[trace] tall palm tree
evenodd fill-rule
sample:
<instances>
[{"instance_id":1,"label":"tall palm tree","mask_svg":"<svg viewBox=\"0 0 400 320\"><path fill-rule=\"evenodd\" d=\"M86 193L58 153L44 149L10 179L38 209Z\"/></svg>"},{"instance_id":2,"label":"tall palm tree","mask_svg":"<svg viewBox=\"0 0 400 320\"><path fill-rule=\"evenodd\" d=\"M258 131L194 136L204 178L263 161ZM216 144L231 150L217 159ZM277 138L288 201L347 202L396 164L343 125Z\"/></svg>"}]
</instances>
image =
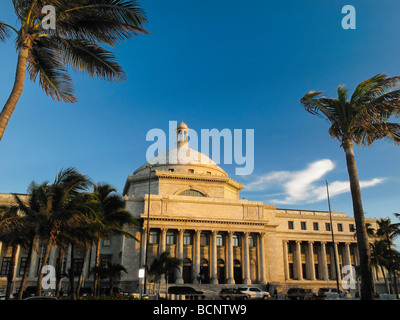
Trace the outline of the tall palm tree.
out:
<instances>
[{"instance_id":1,"label":"tall palm tree","mask_svg":"<svg viewBox=\"0 0 400 320\"><path fill-rule=\"evenodd\" d=\"M379 74L360 83L356 88L349 100L348 90L343 86L337 88L338 99L322 97L323 92L309 92L302 97L300 101L308 112L326 119L330 124L329 133L331 137L338 140L345 153L353 205L353 209L356 226L358 247L360 259L361 287L361 293L362 299L374 299L370 252L363 208L362 204L360 187L354 154L353 143L359 146L370 146L374 141L386 138L400 145L400 124L387 122L392 115L398 116L400 111L400 90L397 89L400 83L400 77L389 77L384 74Z\"/></svg>"},{"instance_id":2,"label":"tall palm tree","mask_svg":"<svg viewBox=\"0 0 400 320\"><path fill-rule=\"evenodd\" d=\"M121 272L127 272L126 268L120 264L107 261L105 265L95 266L93 267L91 271L99 275L100 279L104 279L108 278L109 282L110 294L111 296L113 293L113 286L115 279L115 278L120 276Z\"/></svg>"},{"instance_id":3,"label":"tall palm tree","mask_svg":"<svg viewBox=\"0 0 400 320\"><path fill-rule=\"evenodd\" d=\"M101 239L109 237L114 234L119 234L127 236L139 241L133 234L123 229L125 225L131 226L132 225L137 224L137 220L133 218L130 212L125 209L125 205L124 198L116 192L115 188L108 184L100 183L94 185L93 192L90 194L92 199L86 204L90 208L94 215L93 219L97 222L97 230L93 232L97 233L96 242L95 266L94 270L99 267L100 259L100 251ZM94 271L94 291L97 296L98 293L98 274Z\"/></svg>"},{"instance_id":4,"label":"tall palm tree","mask_svg":"<svg viewBox=\"0 0 400 320\"><path fill-rule=\"evenodd\" d=\"M23 91L25 75L28 70L31 80L35 81L39 76L39 83L41 87L51 98L60 102L72 103L77 101L75 96L71 78L68 72L68 68L78 71L110 81L119 81L124 80L126 76L122 68L118 63L115 55L101 46L106 44L112 47L121 42L143 33L148 33L143 27L147 22L144 11L139 7L136 0L12 0L19 27L15 27L0 21L0 41L5 41L11 33L15 33L18 59L13 89L0 114L0 140L2 139L5 129ZM48 15L42 12L44 5L51 5L55 9L56 29L49 29L42 27Z\"/></svg>"},{"instance_id":5,"label":"tall palm tree","mask_svg":"<svg viewBox=\"0 0 400 320\"><path fill-rule=\"evenodd\" d=\"M42 288L41 284L43 277L42 269L47 262L49 257L51 247L56 243L57 238L62 231L73 228L77 222L82 220L81 207L76 203L80 201L82 192L87 190L91 183L89 179L84 175L79 173L73 168L67 168L59 172L53 184L48 186L46 193L46 205L41 215L42 222L39 229L39 236L42 240L47 241L41 267L39 273L37 285L37 295L41 296Z\"/></svg>"},{"instance_id":6,"label":"tall palm tree","mask_svg":"<svg viewBox=\"0 0 400 320\"><path fill-rule=\"evenodd\" d=\"M386 242L390 249L393 243L393 239L399 235L400 235L400 223L392 223L390 218L385 218L387 219L380 218L382 219L377 220L378 228L376 235L383 238Z\"/></svg>"},{"instance_id":7,"label":"tall palm tree","mask_svg":"<svg viewBox=\"0 0 400 320\"><path fill-rule=\"evenodd\" d=\"M389 285L385 270L388 264L388 255L387 253L388 249L386 241L382 240L375 240L371 245L371 259L372 267L373 265L376 269L380 268L383 276L387 293L390 293Z\"/></svg>"},{"instance_id":8,"label":"tall palm tree","mask_svg":"<svg viewBox=\"0 0 400 320\"><path fill-rule=\"evenodd\" d=\"M33 182L32 181L28 188L28 194L26 199L22 199L17 193L13 195L19 212L22 214L22 233L27 240L22 244L27 250L27 255L22 278L20 284L18 298L20 301L22 298L23 292L26 285L28 275L31 263L33 250L37 239L37 235L41 221L41 213L45 207L44 198L45 190L47 187L47 181L40 184Z\"/></svg>"},{"instance_id":9,"label":"tall palm tree","mask_svg":"<svg viewBox=\"0 0 400 320\"><path fill-rule=\"evenodd\" d=\"M174 270L180 270L180 265L182 264L182 260L171 256L169 251L164 251L166 252L161 253L158 259L161 266L161 273L164 274L165 281L166 285L166 297L168 294L169 273L176 271Z\"/></svg>"},{"instance_id":10,"label":"tall palm tree","mask_svg":"<svg viewBox=\"0 0 400 320\"><path fill-rule=\"evenodd\" d=\"M25 240L23 236L22 230L23 230L21 218L18 214L18 206L0 206L0 241L11 247L11 254L10 261L8 265L7 276L7 281L5 297L6 301L10 298L12 287L12 283L14 279L15 273L15 267L16 263L18 246L22 244Z\"/></svg>"},{"instance_id":11,"label":"tall palm tree","mask_svg":"<svg viewBox=\"0 0 400 320\"><path fill-rule=\"evenodd\" d=\"M386 267L389 273L390 282L395 285L397 281L392 277L394 277L396 268L397 254L392 248L394 238L400 234L400 223L392 223L390 218L385 219L381 218L381 219L377 220L378 228L376 234L379 238L380 236L386 244L387 248L386 256L387 260Z\"/></svg>"}]
</instances>

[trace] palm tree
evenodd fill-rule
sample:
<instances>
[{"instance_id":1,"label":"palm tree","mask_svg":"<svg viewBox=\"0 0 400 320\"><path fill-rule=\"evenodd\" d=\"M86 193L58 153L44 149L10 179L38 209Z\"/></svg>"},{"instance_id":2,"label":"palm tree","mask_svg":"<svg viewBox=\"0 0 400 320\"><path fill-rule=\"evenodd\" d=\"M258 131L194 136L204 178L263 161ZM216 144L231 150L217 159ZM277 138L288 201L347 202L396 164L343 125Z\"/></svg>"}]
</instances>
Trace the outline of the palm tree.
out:
<instances>
[{"instance_id":1,"label":"palm tree","mask_svg":"<svg viewBox=\"0 0 400 320\"><path fill-rule=\"evenodd\" d=\"M90 194L91 200L86 204L90 208L94 215L93 219L97 222L97 230L93 230L97 235L96 240L95 271L99 267L100 259L100 249L101 239L109 237L114 234L121 234L132 238L138 241L133 234L123 229L124 225L133 225L137 223L137 220L133 218L130 212L125 209L125 203L123 197L116 193L116 189L111 186L112 185L99 183L94 186L93 192ZM98 293L98 274L94 271L94 290L96 296Z\"/></svg>"},{"instance_id":2,"label":"palm tree","mask_svg":"<svg viewBox=\"0 0 400 320\"><path fill-rule=\"evenodd\" d=\"M155 283L158 282L158 296L160 296L161 284L161 279L164 273L164 267L163 260L159 258L155 258L152 263L149 270L148 269L148 274L154 277L154 281Z\"/></svg>"},{"instance_id":3,"label":"palm tree","mask_svg":"<svg viewBox=\"0 0 400 320\"><path fill-rule=\"evenodd\" d=\"M72 168L68 168L60 171L52 185L49 185L46 191L46 205L41 215L42 222L39 229L39 237L47 242L37 283L37 295L40 296L42 291L41 285L43 277L42 269L47 262L49 257L51 247L56 243L57 238L63 230L67 230L73 228L77 222L82 220L81 208L77 203L80 198L80 193L86 190L91 183L89 179Z\"/></svg>"},{"instance_id":4,"label":"palm tree","mask_svg":"<svg viewBox=\"0 0 400 320\"><path fill-rule=\"evenodd\" d=\"M127 272L125 267L117 263L112 263L108 261L104 264L106 265L98 266L94 266L91 271L97 274L98 274L101 279L104 279L108 278L109 280L110 295L114 294L113 293L113 286L115 278L120 276L121 272Z\"/></svg>"},{"instance_id":5,"label":"palm tree","mask_svg":"<svg viewBox=\"0 0 400 320\"><path fill-rule=\"evenodd\" d=\"M12 0L19 27L15 27L0 21L0 41L5 41L12 31L16 36L16 45L18 53L18 59L13 89L0 114L0 140L2 139L5 129L23 91L25 75L28 70L31 80L35 81L39 76L39 83L42 88L51 98L60 102L73 103L77 101L74 92L71 78L68 72L68 68L78 71L110 81L119 81L124 80L126 76L121 66L117 63L115 55L100 45L106 44L112 47L121 42L143 33L148 33L143 27L147 22L144 12L134 0ZM55 9L56 29L45 29L42 24L47 15L41 11L45 5L51 5Z\"/></svg>"},{"instance_id":6,"label":"palm tree","mask_svg":"<svg viewBox=\"0 0 400 320\"><path fill-rule=\"evenodd\" d=\"M166 297L168 294L168 289L169 275L170 273L175 271L176 270L180 270L180 265L182 264L182 260L174 257L171 257L169 251L162 252L158 259L161 266L161 273L164 274L166 285Z\"/></svg>"},{"instance_id":7,"label":"palm tree","mask_svg":"<svg viewBox=\"0 0 400 320\"><path fill-rule=\"evenodd\" d=\"M386 219L380 218L382 219L377 220L378 228L377 233L376 231L377 236L382 237L386 242L389 248L390 249L392 245L393 241L394 238L400 234L400 223L396 223L392 224L391 219L387 218Z\"/></svg>"},{"instance_id":8,"label":"palm tree","mask_svg":"<svg viewBox=\"0 0 400 320\"><path fill-rule=\"evenodd\" d=\"M394 277L396 268L397 254L392 248L394 238L400 234L400 223L396 223L392 224L391 219L387 218L386 219L381 218L377 222L379 228L376 233L377 236L382 238L385 243L386 243L387 249L386 255L387 259L386 267L389 273L389 277L392 284L391 289L394 281L394 285L396 285L396 279L391 278Z\"/></svg>"},{"instance_id":9,"label":"palm tree","mask_svg":"<svg viewBox=\"0 0 400 320\"><path fill-rule=\"evenodd\" d=\"M13 195L15 199L18 210L22 215L22 233L27 240L22 244L27 250L27 255L22 278L20 284L18 298L21 301L23 293L26 284L31 262L33 250L37 239L37 235L41 221L41 213L44 208L45 203L43 202L45 190L47 187L47 181L40 184L38 184L32 181L28 188L28 194L26 199L24 200L17 194Z\"/></svg>"},{"instance_id":10,"label":"palm tree","mask_svg":"<svg viewBox=\"0 0 400 320\"><path fill-rule=\"evenodd\" d=\"M345 153L353 205L353 209L356 226L358 247L360 259L361 287L361 298L370 300L374 298L370 251L365 223L364 213L362 204L360 187L354 154L353 143L359 146L370 146L374 141L386 138L400 145L400 124L387 122L392 115L399 116L400 108L400 90L394 90L399 86L400 77L389 77L383 74L379 74L362 82L358 85L348 101L348 90L343 86L339 86L337 90L337 99L322 97L323 92L309 92L303 96L300 102L310 114L324 117L330 124L329 133L331 137L338 140Z\"/></svg>"},{"instance_id":11,"label":"palm tree","mask_svg":"<svg viewBox=\"0 0 400 320\"><path fill-rule=\"evenodd\" d=\"M376 269L377 271L378 267L380 267L384 280L387 293L390 293L389 285L384 268L386 268L388 264L388 249L386 241L382 240L375 240L371 245L371 259L372 267L373 265Z\"/></svg>"},{"instance_id":12,"label":"palm tree","mask_svg":"<svg viewBox=\"0 0 400 320\"><path fill-rule=\"evenodd\" d=\"M12 282L14 278L15 274L15 267L17 255L18 246L24 242L24 239L22 231L22 225L21 218L18 214L18 206L2 206L0 209L0 241L11 247L11 255L9 265L8 263L7 280L5 298L7 301L10 297L12 288Z\"/></svg>"}]
</instances>

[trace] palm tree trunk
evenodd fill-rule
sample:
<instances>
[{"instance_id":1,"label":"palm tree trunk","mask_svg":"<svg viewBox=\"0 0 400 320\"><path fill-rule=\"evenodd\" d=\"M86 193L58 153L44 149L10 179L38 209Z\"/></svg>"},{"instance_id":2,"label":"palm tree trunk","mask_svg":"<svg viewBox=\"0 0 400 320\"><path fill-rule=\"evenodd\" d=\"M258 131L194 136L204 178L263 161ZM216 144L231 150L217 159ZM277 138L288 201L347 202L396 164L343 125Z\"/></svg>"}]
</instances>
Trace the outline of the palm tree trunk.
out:
<instances>
[{"instance_id":1,"label":"palm tree trunk","mask_svg":"<svg viewBox=\"0 0 400 320\"><path fill-rule=\"evenodd\" d=\"M348 172L350 183L350 187L353 205L354 216L356 227L357 241L360 260L361 288L361 300L374 300L374 294L372 274L371 264L370 247L368 239L362 203L361 196L361 192L355 160L353 148L353 144L351 140L345 140L343 143L343 148L345 152Z\"/></svg>"},{"instance_id":2,"label":"palm tree trunk","mask_svg":"<svg viewBox=\"0 0 400 320\"><path fill-rule=\"evenodd\" d=\"M82 266L80 270L79 277L76 290L76 296L79 300L81 286L82 284L83 279L83 275L85 267L87 256L88 249L89 248L85 247L83 261Z\"/></svg>"},{"instance_id":3,"label":"palm tree trunk","mask_svg":"<svg viewBox=\"0 0 400 320\"><path fill-rule=\"evenodd\" d=\"M17 245L13 245L12 248L12 252L11 259L8 272L7 275L7 282L5 298L7 300L11 299L10 298L12 287L12 283L14 278L15 272L15 268L17 251L18 247Z\"/></svg>"},{"instance_id":4,"label":"palm tree trunk","mask_svg":"<svg viewBox=\"0 0 400 320\"><path fill-rule=\"evenodd\" d=\"M96 247L95 264L95 270L97 270L99 266L100 252L101 238L98 238L97 241ZM98 287L98 275L95 271L94 276L94 295L97 296L98 296L99 292Z\"/></svg>"},{"instance_id":5,"label":"palm tree trunk","mask_svg":"<svg viewBox=\"0 0 400 320\"><path fill-rule=\"evenodd\" d=\"M23 277L21 281L19 289L18 300L22 300L23 291L24 291L26 284L29 271L31 263L33 249L34 243L36 237L33 237L30 241L29 248L28 248L26 264L25 265Z\"/></svg>"},{"instance_id":6,"label":"palm tree trunk","mask_svg":"<svg viewBox=\"0 0 400 320\"><path fill-rule=\"evenodd\" d=\"M69 276L70 284L71 298L72 300L76 300L76 297L74 287L74 243L71 243L71 250L70 259L71 257L70 266L70 271Z\"/></svg>"},{"instance_id":7,"label":"palm tree trunk","mask_svg":"<svg viewBox=\"0 0 400 320\"><path fill-rule=\"evenodd\" d=\"M52 246L52 242L51 238L50 238L47 245L44 256L42 261L41 266L38 277L37 284L37 296L41 296L42 294L42 282L44 275L42 271L48 260L50 253L51 248Z\"/></svg>"},{"instance_id":8,"label":"palm tree trunk","mask_svg":"<svg viewBox=\"0 0 400 320\"><path fill-rule=\"evenodd\" d=\"M56 291L55 293L58 298L60 295L61 286L62 272L63 263L64 249L60 247L57 259L56 278Z\"/></svg>"},{"instance_id":9,"label":"palm tree trunk","mask_svg":"<svg viewBox=\"0 0 400 320\"><path fill-rule=\"evenodd\" d=\"M28 45L22 47L19 52L17 65L14 84L12 91L9 97L0 114L0 142L4 134L5 130L18 102L23 90L24 86L28 55L30 49Z\"/></svg>"},{"instance_id":10,"label":"palm tree trunk","mask_svg":"<svg viewBox=\"0 0 400 320\"><path fill-rule=\"evenodd\" d=\"M387 293L389 294L390 292L388 281L386 276L384 270L383 266L381 264L381 271L383 275L384 280Z\"/></svg>"}]
</instances>

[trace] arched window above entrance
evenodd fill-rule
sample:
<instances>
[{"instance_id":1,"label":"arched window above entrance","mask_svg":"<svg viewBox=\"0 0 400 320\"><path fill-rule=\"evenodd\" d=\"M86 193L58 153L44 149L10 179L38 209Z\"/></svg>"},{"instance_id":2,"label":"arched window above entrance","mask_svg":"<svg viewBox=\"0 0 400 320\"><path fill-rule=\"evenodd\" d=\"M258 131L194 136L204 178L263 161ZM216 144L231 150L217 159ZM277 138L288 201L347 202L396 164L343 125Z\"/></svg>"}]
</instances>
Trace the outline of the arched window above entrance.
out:
<instances>
[{"instance_id":1,"label":"arched window above entrance","mask_svg":"<svg viewBox=\"0 0 400 320\"><path fill-rule=\"evenodd\" d=\"M177 195L184 196L188 196L201 197L205 197L205 194L204 194L199 191L193 189L189 189L184 191Z\"/></svg>"}]
</instances>

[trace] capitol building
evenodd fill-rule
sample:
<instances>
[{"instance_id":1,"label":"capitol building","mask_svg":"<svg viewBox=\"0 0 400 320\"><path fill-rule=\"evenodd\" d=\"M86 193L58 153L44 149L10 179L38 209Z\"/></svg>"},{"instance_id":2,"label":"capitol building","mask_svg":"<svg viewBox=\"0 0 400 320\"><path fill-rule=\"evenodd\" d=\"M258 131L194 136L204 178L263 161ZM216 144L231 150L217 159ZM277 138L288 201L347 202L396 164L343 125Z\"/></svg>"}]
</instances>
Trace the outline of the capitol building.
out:
<instances>
[{"instance_id":1,"label":"capitol building","mask_svg":"<svg viewBox=\"0 0 400 320\"><path fill-rule=\"evenodd\" d=\"M128 175L123 191L127 208L141 223L129 230L140 242L121 235L102 240L101 260L121 263L127 270L116 283L123 291L135 291L139 285L138 269L147 262L148 266L161 253L166 251L183 261L181 268L169 276L170 283L183 284L207 284L232 286L241 285L272 285L280 291L285 291L291 287L310 288L315 292L321 287L335 287L337 274L335 260L339 263L339 271L345 265L358 266L359 262L355 232L355 223L353 218L339 212L332 212L332 224L329 211L283 209L271 204L244 199L240 195L243 185L230 178L226 172L209 158L188 146L188 128L183 122L177 126L177 145L157 157L165 160L158 163L150 161ZM35 251L28 280L35 284L40 253ZM94 264L94 249L89 254L84 286L90 286L93 277L88 271ZM20 275L18 271L26 256L26 250L20 247L16 268L16 281ZM0 264L4 264L9 256L9 249L4 246L0 248ZM11 195L1 194L0 201L5 204ZM56 252L54 247L50 256L50 263L55 262ZM0 275L0 284L5 284L6 276L3 271ZM366 219L371 226L376 229L376 219ZM187 155L185 162L175 155ZM332 243L332 230L336 241ZM79 259L79 251L74 256Z\"/></svg>"}]
</instances>

